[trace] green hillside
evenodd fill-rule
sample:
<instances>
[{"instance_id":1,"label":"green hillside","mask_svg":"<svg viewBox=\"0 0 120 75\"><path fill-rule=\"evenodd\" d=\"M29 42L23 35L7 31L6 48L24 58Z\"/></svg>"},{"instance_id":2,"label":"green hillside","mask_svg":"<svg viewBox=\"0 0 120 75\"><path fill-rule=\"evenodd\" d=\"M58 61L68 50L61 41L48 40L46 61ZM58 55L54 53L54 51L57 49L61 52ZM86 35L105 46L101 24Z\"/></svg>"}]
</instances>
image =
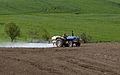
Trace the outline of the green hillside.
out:
<instances>
[{"instance_id":1,"label":"green hillside","mask_svg":"<svg viewBox=\"0 0 120 75\"><path fill-rule=\"evenodd\" d=\"M8 41L11 39L9 37L5 35L4 28L5 23L9 22L13 22L17 24L21 29L21 35L18 39L18 40L23 41L29 41L26 39L29 39L29 35L28 33L32 30L41 30L41 26L42 26L49 32L51 37L55 35L63 35L63 33L68 33L66 34L71 35L71 31L74 30L75 34L77 35L80 33L85 32L92 37L91 43L92 42L97 42L116 41L120 41L120 17L120 0L0 0L0 43L3 42Z\"/></svg>"},{"instance_id":2,"label":"green hillside","mask_svg":"<svg viewBox=\"0 0 120 75\"><path fill-rule=\"evenodd\" d=\"M120 13L120 7L119 3L120 1L118 0L0 0L0 14L25 14L40 13Z\"/></svg>"},{"instance_id":3,"label":"green hillside","mask_svg":"<svg viewBox=\"0 0 120 75\"><path fill-rule=\"evenodd\" d=\"M72 15L70 14L49 14L47 15L0 15L0 42L9 40L11 40L7 38L9 37L5 35L4 30L4 24L7 22L11 22L11 21L16 23L21 29L21 37L18 39L28 41L25 39L29 39L29 31L34 30L41 30L41 25L49 31L51 37L55 35L64 35L62 34L67 33L67 35L71 35L71 31L74 30L75 35L78 35L78 33L86 32L88 36L89 35L92 36L92 42L96 42L115 41L120 41L120 23L120 15L118 14L114 14L110 15L110 14L105 15L107 14L102 15L98 14L93 15L87 14ZM40 33L42 33L41 31Z\"/></svg>"},{"instance_id":4,"label":"green hillside","mask_svg":"<svg viewBox=\"0 0 120 75\"><path fill-rule=\"evenodd\" d=\"M109 0L113 2L114 2L119 5L120 1L120 0Z\"/></svg>"}]
</instances>

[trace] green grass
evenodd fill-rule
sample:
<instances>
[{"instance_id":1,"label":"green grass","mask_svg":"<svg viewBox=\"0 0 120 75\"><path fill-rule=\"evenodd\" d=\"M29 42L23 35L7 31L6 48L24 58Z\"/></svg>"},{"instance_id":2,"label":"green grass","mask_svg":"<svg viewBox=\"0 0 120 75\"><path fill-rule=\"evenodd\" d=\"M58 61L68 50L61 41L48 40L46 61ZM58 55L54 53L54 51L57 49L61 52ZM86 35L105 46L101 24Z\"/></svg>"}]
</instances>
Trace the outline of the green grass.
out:
<instances>
[{"instance_id":1,"label":"green grass","mask_svg":"<svg viewBox=\"0 0 120 75\"><path fill-rule=\"evenodd\" d=\"M41 30L41 26L44 26L49 32L51 36L58 35L63 35L63 33L68 33L66 34L71 35L71 32L73 29L76 35L79 33L86 32L88 36L89 35L92 36L92 42L111 41L120 41L120 17L120 0L0 0L0 42L9 41L10 39L5 35L4 28L4 24L8 22L14 22L21 27L21 36L19 39L19 40L24 41L29 38L29 31L34 30ZM41 31L40 31L41 33L43 32Z\"/></svg>"},{"instance_id":2,"label":"green grass","mask_svg":"<svg viewBox=\"0 0 120 75\"><path fill-rule=\"evenodd\" d=\"M120 41L120 23L120 15L112 14L105 15L103 14L85 14L84 15L82 14L77 15L71 14L42 14L38 15L1 15L0 17L0 21L2 25L0 25L0 38L2 38L3 39L8 37L4 34L4 23L11 21L16 23L16 24L20 26L21 30L21 34L22 34L21 40L25 40L29 35L28 32L31 30L36 29L40 29L42 25L43 26L48 30L51 36L56 35L63 35L63 33L68 33L66 34L71 35L71 31L74 30L75 34L84 32L88 33L86 34L92 36L92 42L109 41Z\"/></svg>"},{"instance_id":3,"label":"green grass","mask_svg":"<svg viewBox=\"0 0 120 75\"><path fill-rule=\"evenodd\" d=\"M90 14L91 13L98 13L96 14L101 13L99 14L104 13L120 13L120 4L119 6L120 0L0 0L0 14L26 14L41 13L81 13L79 14L83 13L82 14L86 13Z\"/></svg>"}]
</instances>

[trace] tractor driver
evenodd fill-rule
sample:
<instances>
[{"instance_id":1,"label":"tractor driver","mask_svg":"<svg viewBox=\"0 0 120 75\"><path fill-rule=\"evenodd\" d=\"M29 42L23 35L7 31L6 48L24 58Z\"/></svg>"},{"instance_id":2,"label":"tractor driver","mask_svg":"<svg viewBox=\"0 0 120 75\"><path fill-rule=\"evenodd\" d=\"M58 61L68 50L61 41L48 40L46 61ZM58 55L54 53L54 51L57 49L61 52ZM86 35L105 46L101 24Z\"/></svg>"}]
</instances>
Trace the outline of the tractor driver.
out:
<instances>
[{"instance_id":1,"label":"tractor driver","mask_svg":"<svg viewBox=\"0 0 120 75\"><path fill-rule=\"evenodd\" d=\"M65 32L63 36L64 38L68 37Z\"/></svg>"}]
</instances>

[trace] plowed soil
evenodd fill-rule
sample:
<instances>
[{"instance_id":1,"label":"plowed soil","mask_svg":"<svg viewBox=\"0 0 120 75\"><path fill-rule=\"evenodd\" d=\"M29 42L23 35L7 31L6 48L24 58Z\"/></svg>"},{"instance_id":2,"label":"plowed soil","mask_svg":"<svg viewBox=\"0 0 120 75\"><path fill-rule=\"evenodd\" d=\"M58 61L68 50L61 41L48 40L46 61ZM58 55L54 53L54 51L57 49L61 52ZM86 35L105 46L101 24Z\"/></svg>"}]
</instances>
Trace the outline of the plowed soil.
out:
<instances>
[{"instance_id":1,"label":"plowed soil","mask_svg":"<svg viewBox=\"0 0 120 75\"><path fill-rule=\"evenodd\" d=\"M120 43L115 42L113 43L102 43L82 44L81 47L65 48L0 48L0 75L120 75Z\"/></svg>"}]
</instances>

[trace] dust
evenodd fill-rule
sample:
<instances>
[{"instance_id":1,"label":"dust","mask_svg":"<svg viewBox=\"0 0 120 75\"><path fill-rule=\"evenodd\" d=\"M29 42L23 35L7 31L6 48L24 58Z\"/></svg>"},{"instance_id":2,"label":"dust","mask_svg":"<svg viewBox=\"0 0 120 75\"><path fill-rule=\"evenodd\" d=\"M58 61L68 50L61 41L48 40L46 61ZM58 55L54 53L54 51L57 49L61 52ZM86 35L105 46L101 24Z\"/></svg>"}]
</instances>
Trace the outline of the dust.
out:
<instances>
[{"instance_id":1,"label":"dust","mask_svg":"<svg viewBox=\"0 0 120 75\"><path fill-rule=\"evenodd\" d=\"M0 47L3 47L12 48L10 47L15 48L47 48L54 47L56 46L51 43L2 43L1 45L0 43Z\"/></svg>"}]
</instances>

